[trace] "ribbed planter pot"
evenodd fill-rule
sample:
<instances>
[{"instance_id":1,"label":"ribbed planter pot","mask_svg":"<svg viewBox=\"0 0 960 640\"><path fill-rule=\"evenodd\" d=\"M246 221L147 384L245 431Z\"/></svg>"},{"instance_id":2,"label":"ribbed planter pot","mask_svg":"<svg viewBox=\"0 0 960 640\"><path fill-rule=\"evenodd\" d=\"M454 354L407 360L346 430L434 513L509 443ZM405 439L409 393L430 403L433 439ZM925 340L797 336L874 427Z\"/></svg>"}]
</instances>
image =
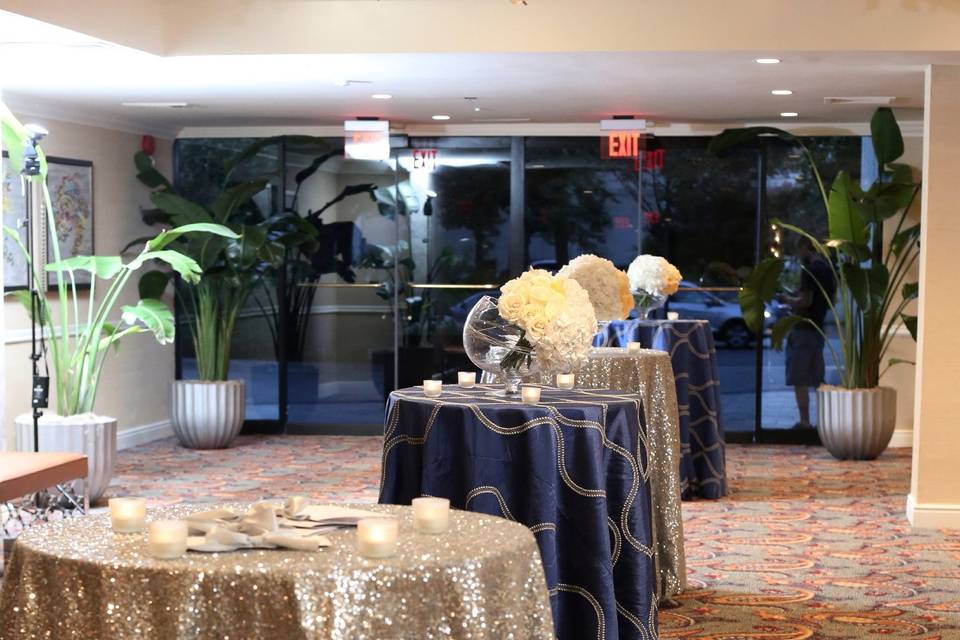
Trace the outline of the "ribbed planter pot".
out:
<instances>
[{"instance_id":1,"label":"ribbed planter pot","mask_svg":"<svg viewBox=\"0 0 960 640\"><path fill-rule=\"evenodd\" d=\"M68 452L86 454L88 461L88 473L85 490L90 502L94 502L103 496L112 478L115 466L117 446L117 419L110 417L87 414L64 417L54 413L46 413L39 420L39 451L44 452ZM18 451L33 451L33 419L31 414L21 414L15 419Z\"/></svg>"},{"instance_id":2,"label":"ribbed planter pot","mask_svg":"<svg viewBox=\"0 0 960 640\"><path fill-rule=\"evenodd\" d=\"M198 449L228 448L239 432L245 419L245 386L243 380L214 381L179 380L172 383L171 403L171 420L173 429L182 446Z\"/></svg>"},{"instance_id":3,"label":"ribbed planter pot","mask_svg":"<svg viewBox=\"0 0 960 640\"><path fill-rule=\"evenodd\" d=\"M823 385L818 391L818 430L823 445L835 458L842 459L869 460L877 457L887 448L894 432L896 419L896 391L888 387L879 387L871 389L847 389Z\"/></svg>"}]
</instances>

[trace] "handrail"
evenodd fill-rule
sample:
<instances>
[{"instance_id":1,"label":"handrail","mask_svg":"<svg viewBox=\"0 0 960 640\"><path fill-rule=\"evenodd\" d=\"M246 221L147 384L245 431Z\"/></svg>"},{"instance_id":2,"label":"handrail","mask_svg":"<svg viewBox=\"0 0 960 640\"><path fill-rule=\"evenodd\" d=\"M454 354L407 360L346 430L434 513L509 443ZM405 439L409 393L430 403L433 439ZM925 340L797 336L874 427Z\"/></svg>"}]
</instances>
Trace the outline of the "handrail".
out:
<instances>
[{"instance_id":1,"label":"handrail","mask_svg":"<svg viewBox=\"0 0 960 640\"><path fill-rule=\"evenodd\" d=\"M478 284L432 283L407 283L409 287L416 289L455 289L478 290L488 290L499 289L502 285L487 283ZM303 287L326 288L378 288L383 285L379 283L299 283L298 286ZM684 287L679 291L690 292L738 292L741 287L723 286L715 287Z\"/></svg>"}]
</instances>

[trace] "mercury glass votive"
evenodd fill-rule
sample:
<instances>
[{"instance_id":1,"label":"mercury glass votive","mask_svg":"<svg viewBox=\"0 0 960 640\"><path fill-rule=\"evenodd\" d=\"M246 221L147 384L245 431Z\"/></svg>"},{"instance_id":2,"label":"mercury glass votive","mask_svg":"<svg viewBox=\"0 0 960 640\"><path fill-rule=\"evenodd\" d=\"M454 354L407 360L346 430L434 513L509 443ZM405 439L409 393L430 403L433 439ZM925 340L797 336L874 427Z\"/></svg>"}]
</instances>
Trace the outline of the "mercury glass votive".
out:
<instances>
[{"instance_id":1,"label":"mercury glass votive","mask_svg":"<svg viewBox=\"0 0 960 640\"><path fill-rule=\"evenodd\" d=\"M461 388L473 388L476 383L476 372L472 371L460 371L458 374L458 383Z\"/></svg>"},{"instance_id":2,"label":"mercury glass votive","mask_svg":"<svg viewBox=\"0 0 960 640\"><path fill-rule=\"evenodd\" d=\"M445 532L448 528L449 524L450 503L448 499L432 497L420 497L412 500L414 529L420 533L437 534Z\"/></svg>"},{"instance_id":3,"label":"mercury glass votive","mask_svg":"<svg viewBox=\"0 0 960 640\"><path fill-rule=\"evenodd\" d=\"M359 520L357 524L357 532L358 548L361 555L371 558L383 558L393 556L396 552L399 529L399 520L391 518L365 518Z\"/></svg>"},{"instance_id":4,"label":"mercury glass votive","mask_svg":"<svg viewBox=\"0 0 960 640\"><path fill-rule=\"evenodd\" d=\"M149 523L148 530L148 551L153 558L168 559L178 558L186 553L188 532L188 526L185 521L175 520L162 520Z\"/></svg>"},{"instance_id":5,"label":"mercury glass votive","mask_svg":"<svg viewBox=\"0 0 960 640\"><path fill-rule=\"evenodd\" d=\"M627 351L630 353L635 353L639 352L642 348L642 343L632 341L627 343Z\"/></svg>"},{"instance_id":6,"label":"mercury glass votive","mask_svg":"<svg viewBox=\"0 0 960 640\"><path fill-rule=\"evenodd\" d=\"M424 380L423 385L424 395L428 397L440 397L442 390L442 381L429 379L431 380Z\"/></svg>"},{"instance_id":7,"label":"mercury glass votive","mask_svg":"<svg viewBox=\"0 0 960 640\"><path fill-rule=\"evenodd\" d=\"M573 389L575 385L575 374L571 373L562 373L556 375L556 386L560 389L564 389L566 390Z\"/></svg>"},{"instance_id":8,"label":"mercury glass votive","mask_svg":"<svg viewBox=\"0 0 960 640\"><path fill-rule=\"evenodd\" d=\"M540 402L541 391L540 387L532 386L521 386L521 398L523 403L528 404L536 404Z\"/></svg>"},{"instance_id":9,"label":"mercury glass votive","mask_svg":"<svg viewBox=\"0 0 960 640\"><path fill-rule=\"evenodd\" d=\"M137 497L120 497L108 499L108 504L112 528L115 532L124 533L133 533L142 531L145 527L146 499Z\"/></svg>"}]
</instances>

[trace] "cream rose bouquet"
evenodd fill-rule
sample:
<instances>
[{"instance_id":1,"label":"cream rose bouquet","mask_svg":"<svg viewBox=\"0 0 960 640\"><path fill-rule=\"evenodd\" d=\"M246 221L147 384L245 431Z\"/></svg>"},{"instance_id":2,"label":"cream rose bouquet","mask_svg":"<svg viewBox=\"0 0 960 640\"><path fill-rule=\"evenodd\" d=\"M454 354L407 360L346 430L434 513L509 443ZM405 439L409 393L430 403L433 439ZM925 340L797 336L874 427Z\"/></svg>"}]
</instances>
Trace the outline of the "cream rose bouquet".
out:
<instances>
[{"instance_id":1,"label":"cream rose bouquet","mask_svg":"<svg viewBox=\"0 0 960 640\"><path fill-rule=\"evenodd\" d=\"M560 276L554 276L544 270L532 269L506 283L501 289L502 294L498 301L498 312L502 318L520 328L521 333L514 347L501 361L503 369L519 369L535 353L541 369L545 371L564 371L576 368L586 359L596 328L596 317L587 291L575 280Z\"/></svg>"},{"instance_id":2,"label":"cream rose bouquet","mask_svg":"<svg viewBox=\"0 0 960 640\"><path fill-rule=\"evenodd\" d=\"M610 260L590 254L584 254L573 259L558 272L558 276L570 278L578 282L587 292L594 309L597 320L604 321L625 319L634 305L628 276L614 265Z\"/></svg>"},{"instance_id":3,"label":"cream rose bouquet","mask_svg":"<svg viewBox=\"0 0 960 640\"><path fill-rule=\"evenodd\" d=\"M641 316L645 316L649 311L662 305L666 298L677 291L682 277L678 269L662 257L650 255L640 255L629 265L627 273L634 299Z\"/></svg>"}]
</instances>

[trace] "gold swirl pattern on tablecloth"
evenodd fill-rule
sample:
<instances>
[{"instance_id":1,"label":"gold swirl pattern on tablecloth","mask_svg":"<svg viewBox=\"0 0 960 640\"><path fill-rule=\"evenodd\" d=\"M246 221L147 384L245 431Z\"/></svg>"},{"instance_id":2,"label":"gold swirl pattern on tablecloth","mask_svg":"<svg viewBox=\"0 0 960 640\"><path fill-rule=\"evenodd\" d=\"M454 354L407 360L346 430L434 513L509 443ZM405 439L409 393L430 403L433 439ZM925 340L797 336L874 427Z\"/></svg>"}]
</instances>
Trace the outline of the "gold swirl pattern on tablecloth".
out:
<instances>
[{"instance_id":1,"label":"gold swirl pattern on tablecloth","mask_svg":"<svg viewBox=\"0 0 960 640\"><path fill-rule=\"evenodd\" d=\"M564 391L542 384L544 395L540 403L525 408L539 407L549 413L509 427L502 426L483 412L486 406L517 405L517 399L496 395L500 386L481 383L470 389L444 385L442 396L430 398L422 394L422 387L395 391L390 395L397 399L388 415L385 431L381 488L384 484L388 456L392 449L401 443L423 447L442 408L448 406L462 407L470 411L484 427L499 435L515 436L539 427L549 426L554 436L557 450L557 470L565 486L578 495L591 498L607 498L604 488L585 487L575 481L567 467L564 436L561 426L594 431L599 435L601 445L623 459L632 470L631 483L617 522L607 516L607 522L613 542L611 567L619 560L624 539L634 549L656 561L656 535L653 531L653 545L644 544L631 530L629 520L642 482L651 482L652 470L648 447L649 437L644 428L644 421L640 421L637 439L637 450L647 452L645 465L637 455L609 439L605 427L609 402L633 402L638 415L643 415L643 403L637 394L584 389ZM430 402L433 406L422 436L393 435L399 422L402 401ZM578 595L590 603L597 616L597 637L602 640L605 636L607 625L603 611L596 597L580 585L559 582L549 593L565 592ZM652 599L645 623L616 601L617 612L639 630L641 639L656 639L657 617L656 597ZM505 519L516 520L500 490L492 485L482 485L469 490L465 500L466 507L480 495L492 495ZM601 421L575 419L563 415L557 407L562 405L595 406L600 410ZM536 523L528 528L533 532L556 531L556 523Z\"/></svg>"},{"instance_id":2,"label":"gold swirl pattern on tablecloth","mask_svg":"<svg viewBox=\"0 0 960 640\"><path fill-rule=\"evenodd\" d=\"M418 535L413 529L409 506L351 505L400 518L400 536L397 556L373 560L358 555L354 531L328 533L332 546L318 551L254 550L215 554L190 553L177 560L155 560L146 553L146 534L114 534L107 515L84 516L33 527L18 538L5 578L0 606L1 635L22 640L49 637L74 640L156 638L199 640L208 638L374 640L398 638L436 639L448 637L553 639L552 614L538 546L533 535L521 525L485 515L453 510L450 530L444 535ZM210 504L151 509L147 519L181 518ZM243 513L250 504L223 504Z\"/></svg>"}]
</instances>

